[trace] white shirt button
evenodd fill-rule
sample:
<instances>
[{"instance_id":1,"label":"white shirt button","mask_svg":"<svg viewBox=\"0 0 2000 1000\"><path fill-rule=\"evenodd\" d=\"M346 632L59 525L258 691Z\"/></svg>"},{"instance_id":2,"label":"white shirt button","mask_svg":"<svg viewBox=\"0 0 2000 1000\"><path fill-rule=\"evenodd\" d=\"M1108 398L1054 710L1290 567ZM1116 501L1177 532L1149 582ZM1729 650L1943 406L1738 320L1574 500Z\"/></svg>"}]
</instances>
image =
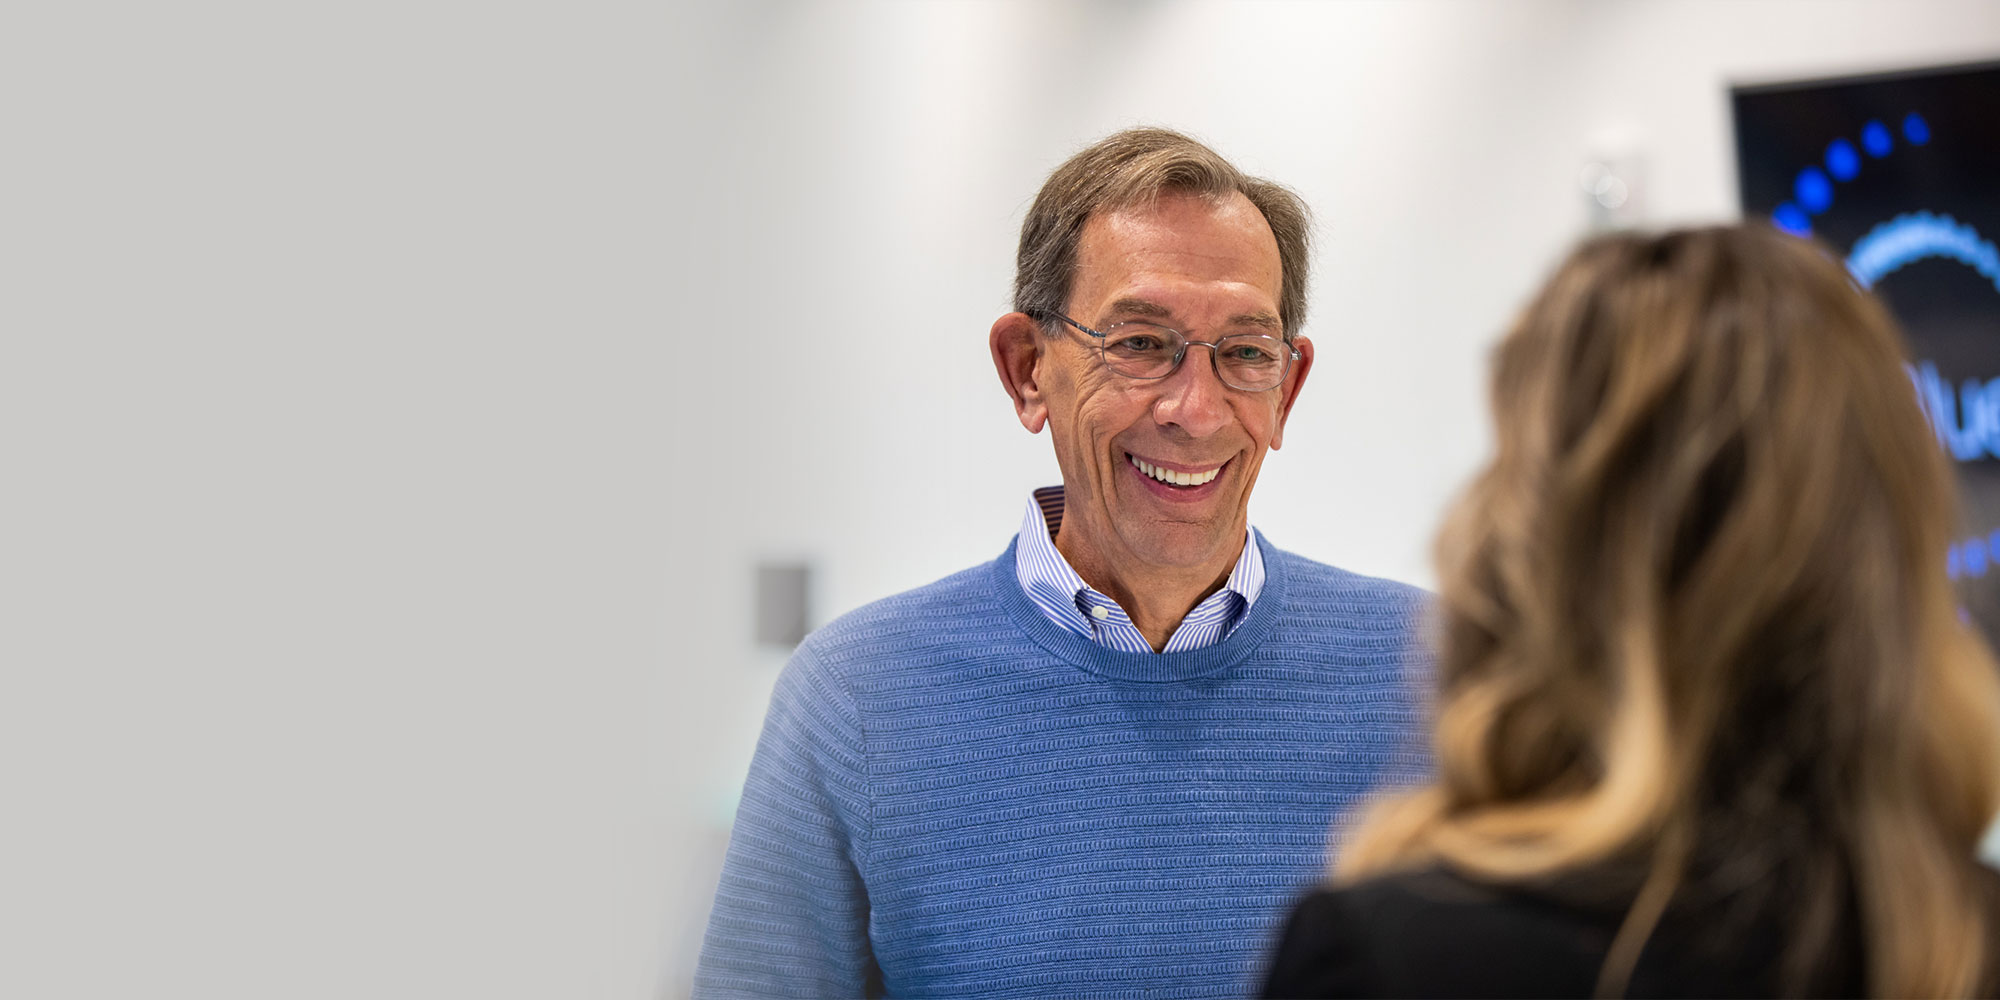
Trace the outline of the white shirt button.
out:
<instances>
[{"instance_id":1,"label":"white shirt button","mask_svg":"<svg viewBox=\"0 0 2000 1000\"><path fill-rule=\"evenodd\" d=\"M1099 605L1092 608L1092 615L1099 620L1106 620L1109 616L1109 611L1107 607Z\"/></svg>"}]
</instances>

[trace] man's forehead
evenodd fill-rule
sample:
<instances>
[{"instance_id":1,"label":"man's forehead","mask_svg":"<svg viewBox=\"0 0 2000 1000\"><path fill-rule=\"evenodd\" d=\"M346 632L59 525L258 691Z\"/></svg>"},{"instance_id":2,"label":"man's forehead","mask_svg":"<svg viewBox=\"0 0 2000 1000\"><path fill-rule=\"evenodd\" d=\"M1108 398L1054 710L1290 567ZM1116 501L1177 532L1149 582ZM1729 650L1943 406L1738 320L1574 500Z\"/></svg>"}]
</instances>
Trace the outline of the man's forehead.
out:
<instances>
[{"instance_id":1,"label":"man's forehead","mask_svg":"<svg viewBox=\"0 0 2000 1000\"><path fill-rule=\"evenodd\" d=\"M1202 271L1213 265L1277 272L1282 264L1276 238L1261 211L1238 191L1220 198L1194 195L1165 195L1150 201L1093 214L1085 220L1079 244L1079 265L1191 268Z\"/></svg>"}]
</instances>

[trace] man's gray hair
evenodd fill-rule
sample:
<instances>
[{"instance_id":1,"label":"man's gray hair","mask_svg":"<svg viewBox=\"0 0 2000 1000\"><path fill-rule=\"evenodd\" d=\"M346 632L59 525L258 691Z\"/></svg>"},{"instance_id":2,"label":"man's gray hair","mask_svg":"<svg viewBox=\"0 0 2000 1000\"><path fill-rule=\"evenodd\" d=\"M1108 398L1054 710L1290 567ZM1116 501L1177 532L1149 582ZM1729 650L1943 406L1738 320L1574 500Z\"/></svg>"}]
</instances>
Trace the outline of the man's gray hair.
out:
<instances>
[{"instance_id":1,"label":"man's gray hair","mask_svg":"<svg viewBox=\"0 0 2000 1000\"><path fill-rule=\"evenodd\" d=\"M1276 182L1246 176L1209 147L1181 133L1161 128L1135 128L1114 133L1076 154L1050 174L1024 220L1018 252L1013 307L1046 323L1052 313L1066 309L1076 269L1082 231L1090 216L1143 204L1165 193L1187 193L1214 199L1240 192L1261 212L1277 241L1281 267L1279 314L1288 341L1304 323L1311 219L1301 198Z\"/></svg>"}]
</instances>

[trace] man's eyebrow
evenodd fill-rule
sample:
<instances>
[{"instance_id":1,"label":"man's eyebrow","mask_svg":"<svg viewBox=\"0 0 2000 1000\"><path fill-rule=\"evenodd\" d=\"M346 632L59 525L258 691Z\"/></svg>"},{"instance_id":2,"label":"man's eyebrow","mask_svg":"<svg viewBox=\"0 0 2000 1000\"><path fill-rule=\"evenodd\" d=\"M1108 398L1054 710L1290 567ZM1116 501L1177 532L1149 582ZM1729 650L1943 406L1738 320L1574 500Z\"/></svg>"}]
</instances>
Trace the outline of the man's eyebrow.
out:
<instances>
[{"instance_id":1,"label":"man's eyebrow","mask_svg":"<svg viewBox=\"0 0 2000 1000\"><path fill-rule=\"evenodd\" d=\"M1171 318L1172 310L1165 306L1148 300L1128 297L1114 301L1107 310L1106 316L1117 315L1133 315L1154 318Z\"/></svg>"},{"instance_id":2,"label":"man's eyebrow","mask_svg":"<svg viewBox=\"0 0 2000 1000\"><path fill-rule=\"evenodd\" d=\"M1134 297L1129 297L1113 301L1105 315L1139 316L1158 319L1170 319L1174 312L1167 307L1153 301ZM1234 327L1248 326L1262 328L1274 332L1282 330L1282 321L1274 314L1262 311L1252 313L1238 314L1230 318L1227 325Z\"/></svg>"}]
</instances>

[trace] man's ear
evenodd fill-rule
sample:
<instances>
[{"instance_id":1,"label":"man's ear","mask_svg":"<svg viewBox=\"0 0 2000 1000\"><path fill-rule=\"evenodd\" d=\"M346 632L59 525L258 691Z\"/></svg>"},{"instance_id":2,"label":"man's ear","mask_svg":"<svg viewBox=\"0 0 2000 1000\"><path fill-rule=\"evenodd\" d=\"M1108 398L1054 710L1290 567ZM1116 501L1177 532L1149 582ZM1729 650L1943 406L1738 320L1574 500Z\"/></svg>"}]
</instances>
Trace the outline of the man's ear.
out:
<instances>
[{"instance_id":1,"label":"man's ear","mask_svg":"<svg viewBox=\"0 0 2000 1000\"><path fill-rule=\"evenodd\" d=\"M991 328L989 342L992 358L1001 382L1014 403L1018 419L1030 433L1039 433L1047 421L1048 407L1038 380L1037 365L1045 338L1041 325L1024 313L1012 312L999 318Z\"/></svg>"},{"instance_id":2,"label":"man's ear","mask_svg":"<svg viewBox=\"0 0 2000 1000\"><path fill-rule=\"evenodd\" d=\"M1270 447L1275 450L1281 448L1285 423L1307 378L1314 359L1313 345L1308 338L1302 336L1294 339L1293 345L1300 353L1299 359L1294 362L1281 389L1282 396L1277 429L1272 438Z\"/></svg>"}]
</instances>

